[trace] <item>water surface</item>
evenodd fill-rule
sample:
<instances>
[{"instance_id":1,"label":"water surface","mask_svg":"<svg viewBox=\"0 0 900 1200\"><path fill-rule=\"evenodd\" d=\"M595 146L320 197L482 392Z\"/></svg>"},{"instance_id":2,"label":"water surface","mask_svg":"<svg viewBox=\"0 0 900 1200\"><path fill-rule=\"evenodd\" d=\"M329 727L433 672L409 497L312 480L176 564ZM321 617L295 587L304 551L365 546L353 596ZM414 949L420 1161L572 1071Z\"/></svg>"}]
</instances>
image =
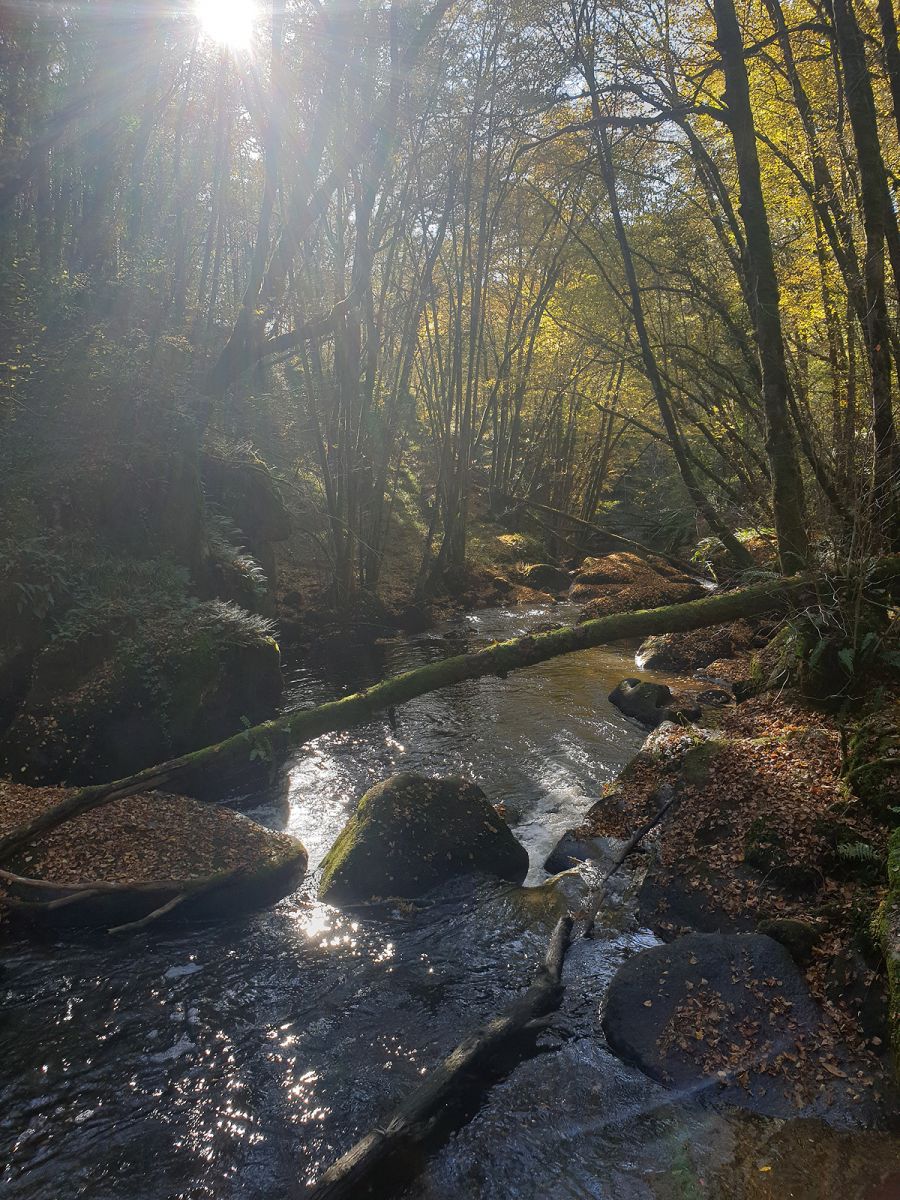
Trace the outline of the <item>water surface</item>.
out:
<instances>
[{"instance_id":1,"label":"water surface","mask_svg":"<svg viewBox=\"0 0 900 1200\"><path fill-rule=\"evenodd\" d=\"M541 956L554 914L516 887L462 881L419 904L345 914L314 902L314 872L303 891L270 911L230 925L63 944L6 944L0 968L0 1180L4 1200L272 1200L293 1195L403 1096L474 1024L496 1012L525 984ZM622 957L653 942L621 913L610 913L596 941L577 945L567 960L564 1008L542 1051L495 1086L473 1120L449 1139L402 1194L408 1200L500 1200L787 1197L803 1200L897 1200L896 1147L885 1134L837 1133L811 1121L778 1122L711 1114L686 1097L673 1097L606 1051L598 1023L604 989ZM398 768L463 773L477 780L494 803L502 800L532 859L532 880L539 881L544 854L641 743L643 732L609 705L605 695L621 676L636 674L631 648L586 651L498 679L467 683L413 702L398 712L396 729L385 719L346 734L325 736L300 752L291 766L288 827L305 841L315 866L366 787ZM378 676L532 628L552 614L536 609L480 612L424 636L384 645L373 662L350 654L342 672L294 671L291 704L315 704Z\"/></svg>"}]
</instances>

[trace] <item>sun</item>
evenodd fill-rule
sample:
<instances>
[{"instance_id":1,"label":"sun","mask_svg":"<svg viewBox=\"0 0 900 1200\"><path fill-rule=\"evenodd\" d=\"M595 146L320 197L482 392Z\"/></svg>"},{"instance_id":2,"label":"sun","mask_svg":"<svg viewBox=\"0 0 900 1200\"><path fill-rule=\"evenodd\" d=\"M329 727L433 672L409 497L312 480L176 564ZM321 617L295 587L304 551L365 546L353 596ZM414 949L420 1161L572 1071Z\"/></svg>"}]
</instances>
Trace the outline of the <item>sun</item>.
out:
<instances>
[{"instance_id":1,"label":"sun","mask_svg":"<svg viewBox=\"0 0 900 1200\"><path fill-rule=\"evenodd\" d=\"M194 10L201 29L206 36L219 44L235 50L245 50L250 47L259 16L255 0L195 0Z\"/></svg>"}]
</instances>

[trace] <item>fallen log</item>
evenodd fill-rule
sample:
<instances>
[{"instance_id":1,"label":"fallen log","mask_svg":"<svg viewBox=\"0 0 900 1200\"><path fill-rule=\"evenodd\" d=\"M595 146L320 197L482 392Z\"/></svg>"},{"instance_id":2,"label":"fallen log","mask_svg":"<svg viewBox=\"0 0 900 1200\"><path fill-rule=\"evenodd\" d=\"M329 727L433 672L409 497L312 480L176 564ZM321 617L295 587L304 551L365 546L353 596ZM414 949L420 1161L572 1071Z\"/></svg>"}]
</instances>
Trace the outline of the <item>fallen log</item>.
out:
<instances>
[{"instance_id":1,"label":"fallen log","mask_svg":"<svg viewBox=\"0 0 900 1200\"><path fill-rule=\"evenodd\" d=\"M545 957L528 990L500 1015L491 1019L462 1041L408 1098L400 1104L384 1125L373 1128L315 1182L307 1194L309 1200L334 1200L359 1194L357 1188L371 1181L372 1174L390 1157L427 1137L431 1123L446 1107L458 1089L467 1086L466 1082L473 1071L480 1070L513 1038L557 1008L562 992L561 973L573 923L571 917L565 915L555 925Z\"/></svg>"},{"instance_id":2,"label":"fallen log","mask_svg":"<svg viewBox=\"0 0 900 1200\"><path fill-rule=\"evenodd\" d=\"M335 1163L307 1191L306 1200L339 1200L360 1195L360 1189L375 1182L374 1176L387 1160L430 1138L434 1124L463 1091L470 1096L479 1083L472 1075L479 1071L482 1082L489 1076L488 1063L517 1036L558 1008L563 993L562 972L567 951L571 944L575 918L569 913L556 923L545 956L528 990L504 1011L464 1039L382 1125L375 1126ZM605 897L608 883L645 836L661 821L676 801L674 792L656 813L626 841L607 872L592 892L591 901L580 917L585 923L581 936L590 938L599 909Z\"/></svg>"},{"instance_id":3,"label":"fallen log","mask_svg":"<svg viewBox=\"0 0 900 1200\"><path fill-rule=\"evenodd\" d=\"M38 836L77 815L137 792L166 788L177 791L178 781L204 767L236 763L262 754L274 758L325 733L346 730L414 698L463 681L490 675L504 677L511 671L621 639L642 639L650 635L691 630L752 616L785 611L815 595L815 578L805 575L764 581L735 591L659 608L611 615L537 635L527 635L427 665L393 677L360 692L308 709L295 711L233 735L223 741L146 769L127 778L85 788L0 839L0 863L10 857ZM879 581L888 582L900 579L900 555L883 559L878 572Z\"/></svg>"}]
</instances>

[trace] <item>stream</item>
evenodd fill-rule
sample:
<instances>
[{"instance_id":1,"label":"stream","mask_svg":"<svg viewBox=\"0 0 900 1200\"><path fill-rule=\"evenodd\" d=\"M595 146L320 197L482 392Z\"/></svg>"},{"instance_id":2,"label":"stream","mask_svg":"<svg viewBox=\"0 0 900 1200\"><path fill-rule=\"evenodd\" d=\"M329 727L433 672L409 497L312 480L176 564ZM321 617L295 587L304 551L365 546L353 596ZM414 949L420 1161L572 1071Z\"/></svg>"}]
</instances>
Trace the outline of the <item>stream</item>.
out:
<instances>
[{"instance_id":1,"label":"stream","mask_svg":"<svg viewBox=\"0 0 900 1200\"><path fill-rule=\"evenodd\" d=\"M473 681L418 699L387 720L316 740L291 762L286 805L259 805L251 814L300 837L309 850L311 872L302 891L268 911L229 925L56 944L5 943L0 961L0 1194L6 1200L280 1200L295 1195L408 1092L465 1033L506 1004L529 981L555 918L538 894L497 883L462 880L419 903L343 913L315 902L316 866L367 786L400 769L469 775L505 812L532 859L528 883L540 883L548 850L639 747L645 734L605 698L618 679L637 673L631 648L602 648L560 658L500 679ZM668 1200L768 1198L898 1200L897 1142L887 1134L837 1131L815 1121L776 1121L711 1111L687 1096L674 1095L619 1061L605 1048L598 1017L605 989L622 958L655 941L621 910L605 914L594 941L575 944L566 962L564 1007L535 1055L494 1086L471 1121L447 1139L412 1181L393 1193L404 1200ZM349 649L342 671L292 670L288 704L303 707L356 688L369 680L572 615L564 604L552 609L491 609L455 619L433 632L381 645L370 662Z\"/></svg>"}]
</instances>

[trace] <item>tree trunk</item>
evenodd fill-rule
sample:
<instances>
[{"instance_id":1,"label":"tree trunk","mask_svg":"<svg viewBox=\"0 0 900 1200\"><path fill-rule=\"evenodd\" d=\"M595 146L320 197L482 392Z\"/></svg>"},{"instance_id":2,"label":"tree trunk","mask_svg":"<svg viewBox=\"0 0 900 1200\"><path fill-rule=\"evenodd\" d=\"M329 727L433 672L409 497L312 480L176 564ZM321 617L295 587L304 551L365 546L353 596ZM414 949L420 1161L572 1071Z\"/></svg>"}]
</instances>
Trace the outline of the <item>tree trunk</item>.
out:
<instances>
[{"instance_id":1,"label":"tree trunk","mask_svg":"<svg viewBox=\"0 0 900 1200\"><path fill-rule=\"evenodd\" d=\"M756 137L742 38L733 0L714 0L718 48L722 57L729 125L735 149L741 212L745 233L751 294L756 298L751 310L756 329L762 379L762 394L766 425L766 446L772 478L774 518L782 569L785 573L803 569L808 559L808 541L805 521L803 483L790 419L787 372L779 306L780 299L767 214L762 189Z\"/></svg>"},{"instance_id":2,"label":"tree trunk","mask_svg":"<svg viewBox=\"0 0 900 1200\"><path fill-rule=\"evenodd\" d=\"M663 380L650 339L644 316L643 302L629 242L619 207L614 170L607 132L600 123L597 133L601 171L608 193L612 218L621 254L631 301L631 311L645 368L678 468L691 499L713 532L717 535L738 567L749 568L754 565L749 553L719 516L715 508L697 481L673 413L668 393ZM592 99L595 118L600 117L596 92Z\"/></svg>"},{"instance_id":3,"label":"tree trunk","mask_svg":"<svg viewBox=\"0 0 900 1200\"><path fill-rule=\"evenodd\" d=\"M832 0L834 33L844 77L848 113L857 154L865 240L864 284L865 288L867 341L872 379L872 424L874 444L875 508L880 511L879 522L889 543L897 543L896 510L894 499L897 441L892 407L890 337L885 281L885 244L888 234L890 200L878 134L876 109L861 31L848 0Z\"/></svg>"},{"instance_id":4,"label":"tree trunk","mask_svg":"<svg viewBox=\"0 0 900 1200\"><path fill-rule=\"evenodd\" d=\"M878 0L877 7L882 33L884 59L889 81L896 125L900 138L900 50L896 20L893 8L893 0Z\"/></svg>"}]
</instances>

